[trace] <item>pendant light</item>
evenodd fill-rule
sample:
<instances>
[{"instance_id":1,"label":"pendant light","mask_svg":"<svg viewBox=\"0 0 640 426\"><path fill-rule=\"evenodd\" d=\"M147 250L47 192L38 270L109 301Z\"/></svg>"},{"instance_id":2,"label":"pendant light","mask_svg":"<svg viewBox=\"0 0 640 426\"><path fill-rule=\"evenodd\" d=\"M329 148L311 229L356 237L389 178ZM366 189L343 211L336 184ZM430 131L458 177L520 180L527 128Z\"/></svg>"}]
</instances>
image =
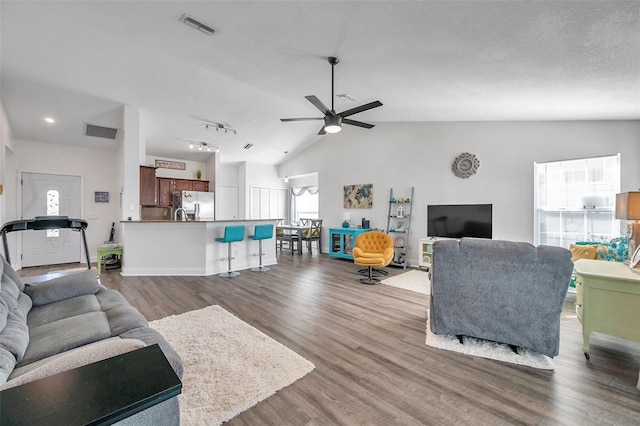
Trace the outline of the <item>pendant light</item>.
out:
<instances>
[{"instance_id":1,"label":"pendant light","mask_svg":"<svg viewBox=\"0 0 640 426\"><path fill-rule=\"evenodd\" d=\"M288 151L286 151L284 152L285 156L285 175L284 182L286 183L290 182L289 181L287 170L287 159Z\"/></svg>"}]
</instances>

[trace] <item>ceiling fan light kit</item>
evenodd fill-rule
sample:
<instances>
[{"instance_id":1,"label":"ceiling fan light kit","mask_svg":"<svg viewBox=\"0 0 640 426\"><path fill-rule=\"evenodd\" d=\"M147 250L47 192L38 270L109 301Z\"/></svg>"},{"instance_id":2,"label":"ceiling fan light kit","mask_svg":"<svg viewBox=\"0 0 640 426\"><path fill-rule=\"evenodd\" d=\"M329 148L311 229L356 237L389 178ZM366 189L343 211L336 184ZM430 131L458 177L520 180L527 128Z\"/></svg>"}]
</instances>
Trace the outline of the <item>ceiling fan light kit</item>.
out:
<instances>
[{"instance_id":1,"label":"ceiling fan light kit","mask_svg":"<svg viewBox=\"0 0 640 426\"><path fill-rule=\"evenodd\" d=\"M326 116L325 119L325 125L324 130L328 133L337 133L341 130L342 118L342 117L335 115L337 116Z\"/></svg>"},{"instance_id":2,"label":"ceiling fan light kit","mask_svg":"<svg viewBox=\"0 0 640 426\"><path fill-rule=\"evenodd\" d=\"M381 106L383 105L380 101L376 101L338 113L335 112L334 103L334 66L339 63L339 59L335 57L329 57L328 60L331 66L331 110L326 106L314 95L305 96L305 98L324 114L324 117L290 118L285 118L281 119L282 122L301 121L324 120L324 124L317 135L323 135L327 133L336 133L340 131L343 123L368 129L373 128L374 125L346 118L352 115Z\"/></svg>"}]
</instances>

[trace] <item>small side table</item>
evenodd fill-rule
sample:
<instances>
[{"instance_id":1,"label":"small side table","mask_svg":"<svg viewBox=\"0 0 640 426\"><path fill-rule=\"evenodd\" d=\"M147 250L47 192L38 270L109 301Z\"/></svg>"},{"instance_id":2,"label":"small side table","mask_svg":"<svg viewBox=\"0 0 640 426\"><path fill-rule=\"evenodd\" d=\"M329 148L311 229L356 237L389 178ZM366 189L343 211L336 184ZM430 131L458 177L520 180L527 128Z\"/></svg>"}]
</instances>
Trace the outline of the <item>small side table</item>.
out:
<instances>
[{"instance_id":1,"label":"small side table","mask_svg":"<svg viewBox=\"0 0 640 426\"><path fill-rule=\"evenodd\" d=\"M17 386L0 392L0 417L3 425L49 425L53 424L73 426L96 425L110 425L178 395L182 392L182 383L157 343L140 349Z\"/></svg>"},{"instance_id":2,"label":"small side table","mask_svg":"<svg viewBox=\"0 0 640 426\"><path fill-rule=\"evenodd\" d=\"M419 269L425 268L426 269L430 269L431 267L433 255L433 244L436 240L432 238L423 238L419 240L419 252L418 263Z\"/></svg>"},{"instance_id":3,"label":"small side table","mask_svg":"<svg viewBox=\"0 0 640 426\"><path fill-rule=\"evenodd\" d=\"M123 247L118 244L104 244L106 245L99 246L97 250L97 271L99 276L101 274L101 270L102 262L104 257L110 255L119 255L122 263Z\"/></svg>"}]
</instances>

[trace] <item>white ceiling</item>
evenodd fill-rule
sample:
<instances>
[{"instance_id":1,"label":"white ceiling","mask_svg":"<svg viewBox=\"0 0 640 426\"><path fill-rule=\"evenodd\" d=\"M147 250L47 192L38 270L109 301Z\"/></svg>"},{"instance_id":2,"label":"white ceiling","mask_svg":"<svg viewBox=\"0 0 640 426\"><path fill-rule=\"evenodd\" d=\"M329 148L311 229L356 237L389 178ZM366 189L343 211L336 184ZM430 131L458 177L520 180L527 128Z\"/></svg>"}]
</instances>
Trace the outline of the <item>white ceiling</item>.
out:
<instances>
[{"instance_id":1,"label":"white ceiling","mask_svg":"<svg viewBox=\"0 0 640 426\"><path fill-rule=\"evenodd\" d=\"M350 117L373 124L388 121L562 120L640 119L640 1L339 1L202 1L55 1L1 1L1 96L15 138L73 145L114 147L112 141L83 135L83 123L122 128L122 104L141 107L148 154L186 160L204 161L208 154L189 152L187 140L204 141L220 147L222 163L245 161L268 164L281 163L286 150L294 152L333 135L317 136L321 121L281 123L279 118L322 116L303 96L313 94L329 106L331 100L329 55L341 58L336 68L336 94L346 93L358 99L354 104L335 98L337 112L379 99L384 106ZM210 37L178 21L184 12L216 29ZM204 129L203 121L217 122L237 130L237 135ZM376 132L347 125L342 132ZM58 120L53 126L43 122L45 115ZM248 143L255 145L249 151L241 148Z\"/></svg>"}]
</instances>

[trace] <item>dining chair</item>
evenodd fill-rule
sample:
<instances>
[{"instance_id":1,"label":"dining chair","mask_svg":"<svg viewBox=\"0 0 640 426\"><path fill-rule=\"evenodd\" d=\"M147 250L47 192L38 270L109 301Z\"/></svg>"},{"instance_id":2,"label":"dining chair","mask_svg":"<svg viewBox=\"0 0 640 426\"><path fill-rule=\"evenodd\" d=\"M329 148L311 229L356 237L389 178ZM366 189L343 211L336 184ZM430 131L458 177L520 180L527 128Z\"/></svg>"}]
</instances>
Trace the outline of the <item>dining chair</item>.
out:
<instances>
[{"instance_id":1,"label":"dining chair","mask_svg":"<svg viewBox=\"0 0 640 426\"><path fill-rule=\"evenodd\" d=\"M301 254L302 250L302 246L301 245L304 240L304 236L309 230L310 232L311 222L310 224L311 219L305 218L300 218L298 222L298 227L301 229L291 232L291 236L293 245L297 245L298 250ZM292 255L293 253L293 247L292 249Z\"/></svg>"},{"instance_id":2,"label":"dining chair","mask_svg":"<svg viewBox=\"0 0 640 426\"><path fill-rule=\"evenodd\" d=\"M291 230L278 229L278 225L283 225L283 220L279 219L276 223L276 249L279 249L281 253L285 244L286 244L285 250L290 250L293 256L295 248L295 243L292 232Z\"/></svg>"},{"instance_id":3,"label":"dining chair","mask_svg":"<svg viewBox=\"0 0 640 426\"><path fill-rule=\"evenodd\" d=\"M309 253L312 253L312 243L316 242L319 254L321 251L321 237L322 219L300 219L307 221L304 223L308 223L308 229L301 231L301 240L306 242Z\"/></svg>"}]
</instances>

